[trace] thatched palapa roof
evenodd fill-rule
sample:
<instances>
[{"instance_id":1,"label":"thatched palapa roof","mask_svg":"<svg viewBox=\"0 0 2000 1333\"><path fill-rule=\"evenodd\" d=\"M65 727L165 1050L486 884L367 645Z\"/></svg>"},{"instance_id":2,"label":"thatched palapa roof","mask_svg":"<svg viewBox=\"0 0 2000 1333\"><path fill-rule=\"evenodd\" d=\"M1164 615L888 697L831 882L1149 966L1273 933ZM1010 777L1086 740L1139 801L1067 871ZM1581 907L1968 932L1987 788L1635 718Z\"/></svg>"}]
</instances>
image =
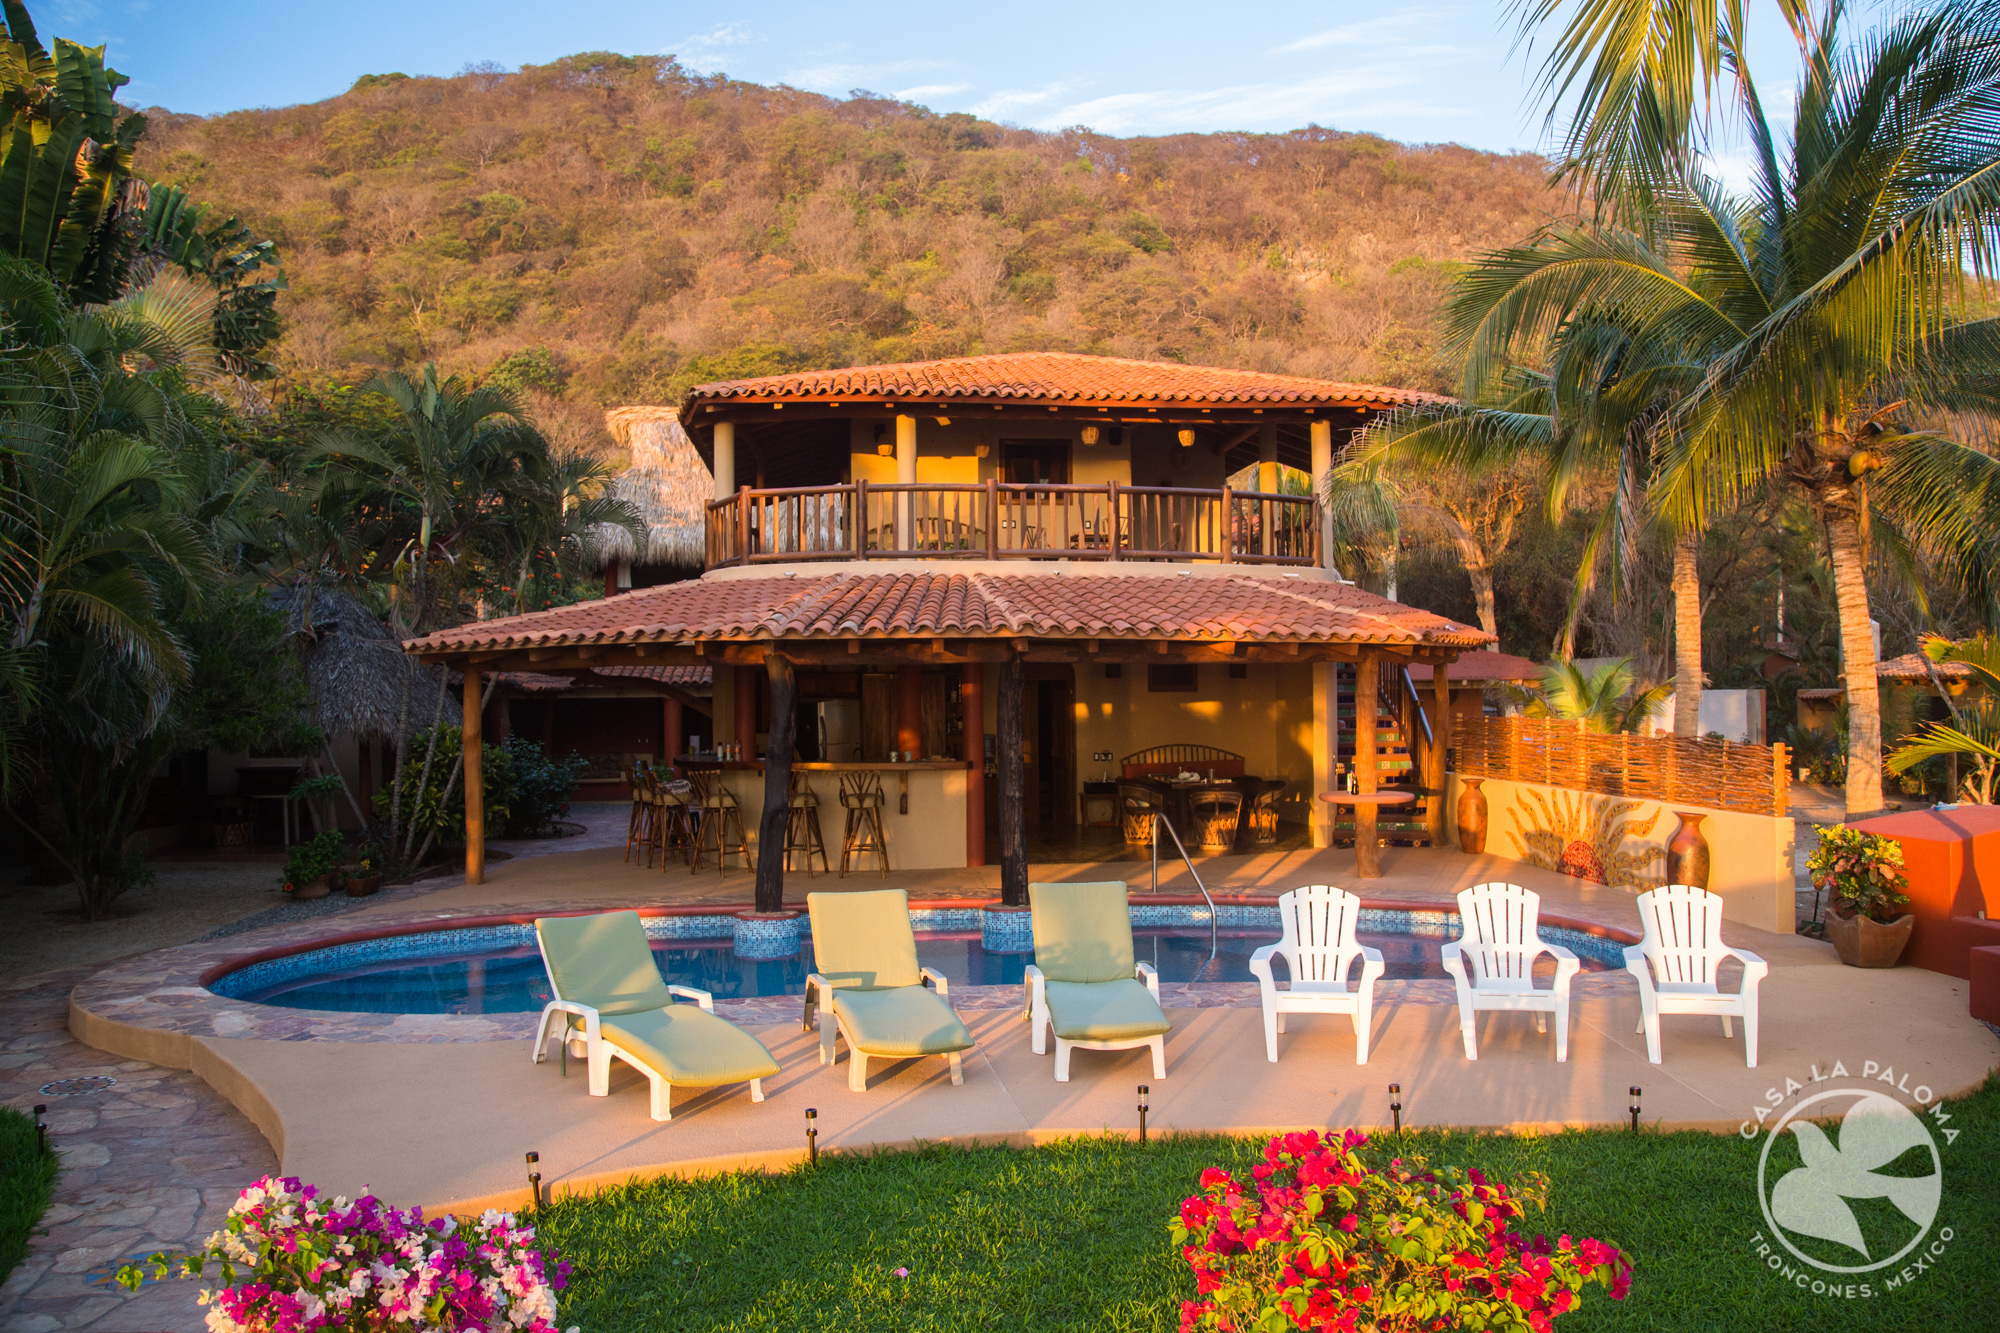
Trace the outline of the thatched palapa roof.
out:
<instances>
[{"instance_id":1,"label":"thatched palapa roof","mask_svg":"<svg viewBox=\"0 0 2000 1333\"><path fill-rule=\"evenodd\" d=\"M408 728L411 734L431 724L444 672L420 665L405 653L387 626L350 592L292 586L270 589L266 603L285 617L290 630L302 639L302 658L309 694L311 720L330 735L353 734L365 739L395 739L404 719L404 691L409 690ZM456 703L447 701L447 716L456 718Z\"/></svg>"},{"instance_id":2,"label":"thatched palapa roof","mask_svg":"<svg viewBox=\"0 0 2000 1333\"><path fill-rule=\"evenodd\" d=\"M607 561L699 569L704 565L704 518L713 487L711 474L682 428L674 408L631 405L606 411L607 430L631 455L631 464L613 485L614 496L635 506L643 518L649 534L645 551L638 550L629 532L606 524L600 531L601 549Z\"/></svg>"}]
</instances>

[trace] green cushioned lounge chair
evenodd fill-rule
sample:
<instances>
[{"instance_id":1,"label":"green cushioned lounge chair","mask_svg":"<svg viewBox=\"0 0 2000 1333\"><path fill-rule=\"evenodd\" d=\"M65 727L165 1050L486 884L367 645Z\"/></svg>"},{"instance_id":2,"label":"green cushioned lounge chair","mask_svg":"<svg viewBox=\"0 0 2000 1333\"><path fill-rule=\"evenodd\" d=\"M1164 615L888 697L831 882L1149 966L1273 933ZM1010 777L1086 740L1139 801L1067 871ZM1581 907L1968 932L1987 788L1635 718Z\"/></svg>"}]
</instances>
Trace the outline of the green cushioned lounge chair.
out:
<instances>
[{"instance_id":1,"label":"green cushioned lounge chair","mask_svg":"<svg viewBox=\"0 0 2000 1333\"><path fill-rule=\"evenodd\" d=\"M1151 1047L1155 1079L1165 1079L1164 1036L1172 1028L1160 1005L1157 972L1151 965L1135 961L1127 892L1124 882L1029 885L1036 962L1025 973L1033 1053L1046 1053L1046 1030L1053 1028L1056 1038L1056 1081L1068 1081L1071 1049L1115 1050Z\"/></svg>"},{"instance_id":2,"label":"green cushioned lounge chair","mask_svg":"<svg viewBox=\"0 0 2000 1333\"><path fill-rule=\"evenodd\" d=\"M544 1008L535 1040L533 1060L540 1064L552 1036L587 1060L589 1095L608 1096L610 1060L615 1056L644 1073L651 1083L651 1119L669 1122L671 1086L710 1087L749 1081L753 1102L764 1100L760 1079L778 1074L779 1064L756 1037L714 1014L712 994L695 988L667 984L656 967L641 920L634 911L621 911L594 915L538 918L535 923L539 946L555 998ZM696 1001L694 1005L675 1003L676 995Z\"/></svg>"},{"instance_id":3,"label":"green cushioned lounge chair","mask_svg":"<svg viewBox=\"0 0 2000 1333\"><path fill-rule=\"evenodd\" d=\"M919 965L906 893L902 890L816 892L807 894L816 971L806 979L804 1026L809 1032L818 1022L821 1064L836 1062L836 1036L846 1039L849 1052L849 1088L865 1092L869 1058L900 1060L936 1055L947 1059L953 1085L963 1085L961 1053L975 1046L973 1037L948 1003L948 981L941 973ZM833 1023L816 1016L816 1008L831 1011Z\"/></svg>"}]
</instances>

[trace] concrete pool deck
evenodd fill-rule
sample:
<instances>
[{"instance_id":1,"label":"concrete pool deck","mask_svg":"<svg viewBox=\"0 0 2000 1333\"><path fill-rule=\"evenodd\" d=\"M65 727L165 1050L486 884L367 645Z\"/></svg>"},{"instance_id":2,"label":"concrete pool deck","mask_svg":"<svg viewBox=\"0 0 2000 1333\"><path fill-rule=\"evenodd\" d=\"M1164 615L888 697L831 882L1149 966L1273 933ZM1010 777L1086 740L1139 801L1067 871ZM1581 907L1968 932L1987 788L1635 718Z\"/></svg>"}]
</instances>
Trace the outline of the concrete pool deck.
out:
<instances>
[{"instance_id":1,"label":"concrete pool deck","mask_svg":"<svg viewBox=\"0 0 2000 1333\"><path fill-rule=\"evenodd\" d=\"M457 1208L525 1200L523 1152L538 1151L545 1182L559 1191L593 1188L637 1176L785 1164L804 1156L804 1108L815 1107L824 1151L927 1142L1036 1142L1072 1134L1136 1132L1135 1085L1150 1083L1153 1131L1247 1131L1388 1124L1388 1083L1400 1083L1406 1125L1499 1129L1623 1123L1629 1085L1641 1085L1646 1123L1733 1131L1771 1089L1842 1063L1893 1067L1895 1079L1944 1097L1973 1089L2000 1059L2000 1036L1967 1015L1966 982L1916 969L1844 969L1822 942L1730 925L1725 938L1768 959L1758 1069L1744 1068L1742 1034L1726 1040L1714 1019L1666 1018L1663 1065L1648 1064L1630 981L1619 972L1578 979L1568 1063L1526 1015L1482 1015L1480 1060L1465 1061L1445 979L1381 983L1370 1062L1357 1068L1347 1019L1294 1016L1275 1065L1265 1059L1254 986L1246 982L1169 986L1168 1078L1154 1080L1143 1053L1078 1053L1069 1085L1053 1082L1053 1056L1032 1056L1016 987L955 987L952 994L980 1043L955 1089L938 1061L875 1067L866 1095L847 1091L845 1063L822 1069L792 996L718 1004L768 1044L783 1066L758 1106L743 1088L680 1092L672 1124L648 1120L642 1079L618 1064L609 1098L588 1098L581 1070L529 1063L530 1015L358 1015L282 1009L216 998L198 980L245 958L362 932L440 927L555 910L748 905L749 877L625 866L616 847L523 858L491 866L487 885L442 887L420 899L143 955L93 975L71 994L71 1031L92 1046L197 1073L258 1124L286 1171L342 1193L368 1186L394 1203ZM1383 904L1450 906L1457 888L1495 878L1542 892L1545 914L1629 939L1637 929L1630 895L1512 862L1423 849L1387 848L1382 879L1355 884L1351 851L1212 858L1200 867L1218 901L1268 901L1298 883L1340 882ZM997 870L988 870L788 879L788 900L811 890L905 887L916 900L996 898ZM1151 887L1143 864L1035 866L1036 879L1133 878L1135 894ZM1183 897L1194 887L1162 868L1161 893Z\"/></svg>"}]
</instances>

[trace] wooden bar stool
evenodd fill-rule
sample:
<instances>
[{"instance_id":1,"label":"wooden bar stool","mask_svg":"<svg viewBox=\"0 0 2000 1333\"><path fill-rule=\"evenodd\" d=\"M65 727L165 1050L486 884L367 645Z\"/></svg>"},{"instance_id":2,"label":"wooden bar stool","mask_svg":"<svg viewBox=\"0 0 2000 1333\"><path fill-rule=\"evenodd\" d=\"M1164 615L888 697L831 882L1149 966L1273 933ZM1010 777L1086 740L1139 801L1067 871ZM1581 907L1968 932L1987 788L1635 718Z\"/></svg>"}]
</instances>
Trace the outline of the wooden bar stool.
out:
<instances>
[{"instance_id":1,"label":"wooden bar stool","mask_svg":"<svg viewBox=\"0 0 2000 1333\"><path fill-rule=\"evenodd\" d=\"M754 861L747 845L737 800L721 781L719 775L692 774L693 796L688 809L694 820L693 849L690 871L698 871L712 844L718 873L725 872L727 859L733 855L741 856L746 869L754 870Z\"/></svg>"},{"instance_id":2,"label":"wooden bar stool","mask_svg":"<svg viewBox=\"0 0 2000 1333\"><path fill-rule=\"evenodd\" d=\"M882 875L886 876L889 866L881 812L884 799L879 772L843 772L840 776L841 785L840 800L845 812L841 876L846 875L853 861L864 855L872 854L877 858Z\"/></svg>"},{"instance_id":3,"label":"wooden bar stool","mask_svg":"<svg viewBox=\"0 0 2000 1333\"><path fill-rule=\"evenodd\" d=\"M686 863L692 858L695 840L690 808L693 792L692 785L684 779L660 780L655 769L656 791L655 819L659 821L660 829L656 840L661 849L663 871L670 860Z\"/></svg>"},{"instance_id":4,"label":"wooden bar stool","mask_svg":"<svg viewBox=\"0 0 2000 1333\"><path fill-rule=\"evenodd\" d=\"M640 774L644 767L644 760L634 767L623 769L622 775L631 793L631 809L624 860L630 864L636 849L646 845L650 832L652 809Z\"/></svg>"},{"instance_id":5,"label":"wooden bar stool","mask_svg":"<svg viewBox=\"0 0 2000 1333\"><path fill-rule=\"evenodd\" d=\"M806 875L812 877L811 859L817 852L823 872L831 869L819 819L817 796L803 774L794 770L790 776L785 844L784 849L786 870L791 870L792 853L802 853Z\"/></svg>"}]
</instances>

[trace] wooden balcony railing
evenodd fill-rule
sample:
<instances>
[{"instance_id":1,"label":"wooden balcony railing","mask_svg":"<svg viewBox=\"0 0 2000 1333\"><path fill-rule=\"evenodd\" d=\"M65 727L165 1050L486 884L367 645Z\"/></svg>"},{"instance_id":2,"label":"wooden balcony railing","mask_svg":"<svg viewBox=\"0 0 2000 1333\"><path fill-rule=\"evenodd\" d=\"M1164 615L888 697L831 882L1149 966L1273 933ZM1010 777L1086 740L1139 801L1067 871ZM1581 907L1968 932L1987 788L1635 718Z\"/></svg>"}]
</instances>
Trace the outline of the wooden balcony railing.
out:
<instances>
[{"instance_id":1,"label":"wooden balcony railing","mask_svg":"<svg viewBox=\"0 0 2000 1333\"><path fill-rule=\"evenodd\" d=\"M1245 491L1103 485L877 484L864 481L832 487L739 490L736 495L709 503L705 558L708 568L801 561L936 558L1201 562L1310 566L1320 563L1318 507L1311 497Z\"/></svg>"}]
</instances>

